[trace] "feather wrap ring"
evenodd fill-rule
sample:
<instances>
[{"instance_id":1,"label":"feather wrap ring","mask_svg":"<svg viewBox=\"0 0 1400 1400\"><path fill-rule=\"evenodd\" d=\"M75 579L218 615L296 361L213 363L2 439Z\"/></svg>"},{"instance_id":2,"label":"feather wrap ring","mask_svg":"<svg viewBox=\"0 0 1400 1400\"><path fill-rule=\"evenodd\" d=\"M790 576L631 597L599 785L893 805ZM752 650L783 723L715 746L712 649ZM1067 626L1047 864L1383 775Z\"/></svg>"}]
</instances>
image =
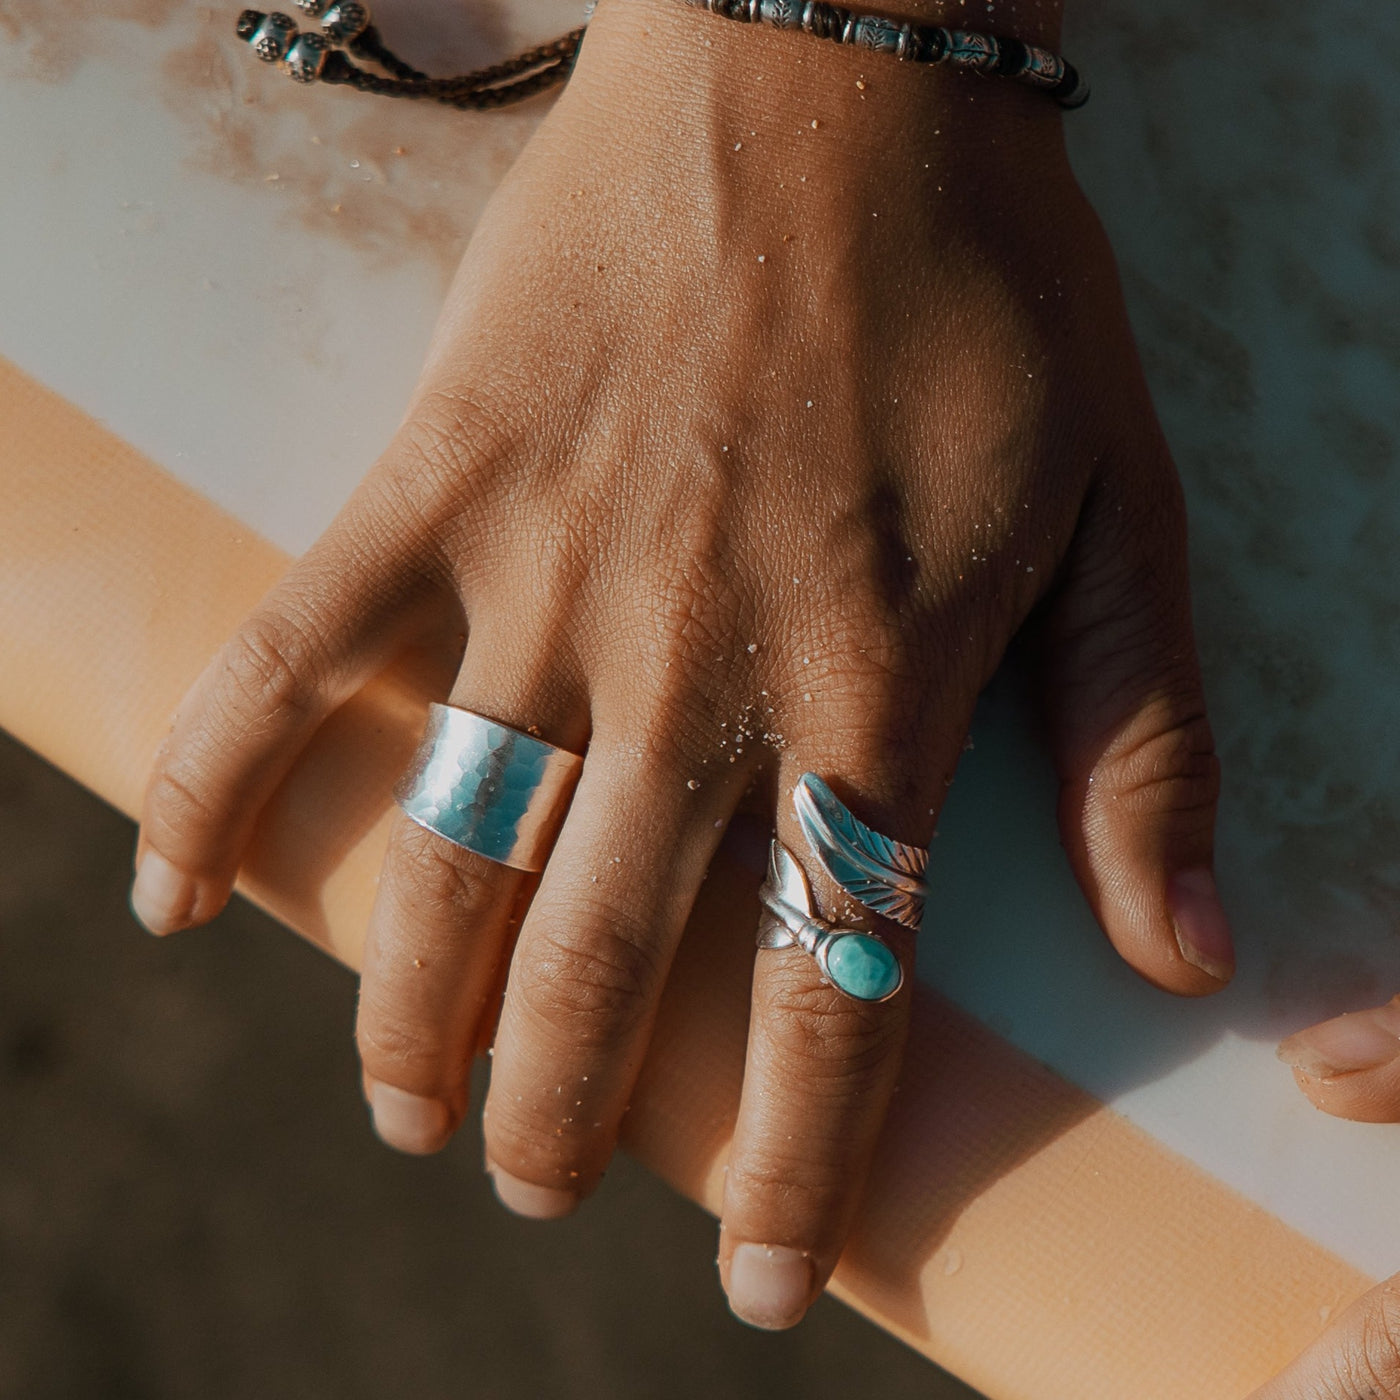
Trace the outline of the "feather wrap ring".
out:
<instances>
[{"instance_id":1,"label":"feather wrap ring","mask_svg":"<svg viewBox=\"0 0 1400 1400\"><path fill-rule=\"evenodd\" d=\"M866 908L911 929L919 929L927 891L927 851L880 834L857 819L816 774L807 773L796 784L794 802L799 823L815 858L837 885ZM842 992L860 1001L881 1002L893 997L903 984L904 972L895 952L877 936L860 930L840 928L818 916L809 881L793 854L776 837L771 844L768 876L759 893L763 911L757 945L764 949L800 948L814 958L823 976Z\"/></svg>"}]
</instances>

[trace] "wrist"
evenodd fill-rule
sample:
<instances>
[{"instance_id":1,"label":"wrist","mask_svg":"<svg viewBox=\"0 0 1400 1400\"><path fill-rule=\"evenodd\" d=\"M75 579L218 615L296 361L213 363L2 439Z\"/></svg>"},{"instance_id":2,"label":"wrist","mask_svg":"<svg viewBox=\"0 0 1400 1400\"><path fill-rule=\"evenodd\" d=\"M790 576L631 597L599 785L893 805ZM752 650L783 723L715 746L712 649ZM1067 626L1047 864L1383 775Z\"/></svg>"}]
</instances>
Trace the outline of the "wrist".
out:
<instances>
[{"instance_id":1,"label":"wrist","mask_svg":"<svg viewBox=\"0 0 1400 1400\"><path fill-rule=\"evenodd\" d=\"M915 62L764 25L736 23L681 0L600 0L570 87L590 94L587 105L615 113L620 102L663 157L689 136L707 135L716 151L763 151L771 174L818 164L831 168L859 166L905 178L918 171L946 174L998 170L1066 171L1059 110L1053 96L1007 79ZM1057 45L1061 0L1000 0L994 32L1046 47ZM894 0L888 17L923 24L975 28L959 0Z\"/></svg>"},{"instance_id":2,"label":"wrist","mask_svg":"<svg viewBox=\"0 0 1400 1400\"><path fill-rule=\"evenodd\" d=\"M1064 0L1001 0L984 14L964 0L885 0L841 0L856 13L873 13L895 21L942 27L947 29L986 32L1019 39L1026 43L1057 49L1060 43ZM673 5L679 0L601 0L607 8L617 8L620 3L637 12ZM705 10L705 0L689 0L691 8Z\"/></svg>"}]
</instances>

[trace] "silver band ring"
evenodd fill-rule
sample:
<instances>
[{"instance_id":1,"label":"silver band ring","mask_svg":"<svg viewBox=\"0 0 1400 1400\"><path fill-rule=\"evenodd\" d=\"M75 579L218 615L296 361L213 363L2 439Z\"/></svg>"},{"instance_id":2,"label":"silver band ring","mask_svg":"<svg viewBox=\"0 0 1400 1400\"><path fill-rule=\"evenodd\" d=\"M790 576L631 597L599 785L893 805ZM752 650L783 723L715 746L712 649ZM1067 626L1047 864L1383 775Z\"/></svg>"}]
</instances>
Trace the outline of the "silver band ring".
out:
<instances>
[{"instance_id":1,"label":"silver band ring","mask_svg":"<svg viewBox=\"0 0 1400 1400\"><path fill-rule=\"evenodd\" d=\"M413 821L458 846L494 862L525 871L544 870L583 765L582 757L471 711L434 702L422 742L393 794L399 806Z\"/></svg>"}]
</instances>

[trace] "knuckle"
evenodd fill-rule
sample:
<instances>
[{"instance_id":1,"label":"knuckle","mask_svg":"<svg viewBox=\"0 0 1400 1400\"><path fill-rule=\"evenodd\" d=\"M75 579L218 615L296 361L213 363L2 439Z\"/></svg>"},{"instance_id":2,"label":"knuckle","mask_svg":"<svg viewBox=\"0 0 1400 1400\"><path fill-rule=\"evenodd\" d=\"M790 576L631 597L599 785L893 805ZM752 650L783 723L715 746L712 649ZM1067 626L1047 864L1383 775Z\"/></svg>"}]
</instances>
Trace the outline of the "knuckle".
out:
<instances>
[{"instance_id":1,"label":"knuckle","mask_svg":"<svg viewBox=\"0 0 1400 1400\"><path fill-rule=\"evenodd\" d=\"M224 825L225 815L210 792L202 765L196 755L183 751L166 757L153 773L147 792L143 827L157 848L170 853L176 850L188 851L191 845L208 841Z\"/></svg>"},{"instance_id":2,"label":"knuckle","mask_svg":"<svg viewBox=\"0 0 1400 1400\"><path fill-rule=\"evenodd\" d=\"M420 974L436 979L430 983L407 971L409 967L455 968L460 940L500 892L489 873L495 867L473 868L474 857L447 846L441 839L404 819L383 876L391 914L377 925L378 952L373 973L362 984L356 1035L362 1059L371 1073L419 1084L429 1090L447 1087L469 1058L470 1046L460 1038L470 1035L474 1022L462 1021L453 987L442 982L443 972Z\"/></svg>"},{"instance_id":3,"label":"knuckle","mask_svg":"<svg viewBox=\"0 0 1400 1400\"><path fill-rule=\"evenodd\" d=\"M784 979L764 991L760 1005L767 1035L780 1057L801 1066L806 1091L829 1098L843 1098L864 1088L899 1046L902 1020L890 1004L874 1005L856 1002L830 986L803 985Z\"/></svg>"},{"instance_id":4,"label":"knuckle","mask_svg":"<svg viewBox=\"0 0 1400 1400\"><path fill-rule=\"evenodd\" d=\"M471 918L501 894L502 868L450 845L446 840L404 818L397 836L393 858L387 863L385 875L393 899L411 926L414 939L457 938Z\"/></svg>"},{"instance_id":5,"label":"knuckle","mask_svg":"<svg viewBox=\"0 0 1400 1400\"><path fill-rule=\"evenodd\" d=\"M686 491L684 499L655 500L645 519L623 521L632 537L627 554L612 561L607 583L633 591L635 569L640 566L648 574L643 610L637 615L650 643L666 649L667 655L688 658L707 667L732 651L734 628L742 616L753 613L758 584L749 571L750 563L725 511L704 494ZM615 517L600 523L615 530ZM602 539L589 540L596 554Z\"/></svg>"},{"instance_id":6,"label":"knuckle","mask_svg":"<svg viewBox=\"0 0 1400 1400\"><path fill-rule=\"evenodd\" d=\"M923 630L894 618L870 616L863 620L846 620L825 633L808 665L800 654L786 684L790 694L804 702L790 706L800 730L815 727L823 745L838 754L849 771L878 772L888 767L892 746L902 747L926 733L938 709L934 699L949 688L948 676L936 677L932 663L937 651ZM805 703L809 697L820 705Z\"/></svg>"},{"instance_id":7,"label":"knuckle","mask_svg":"<svg viewBox=\"0 0 1400 1400\"><path fill-rule=\"evenodd\" d=\"M285 615L263 612L247 620L227 646L223 656L220 694L241 728L251 716L295 720L312 712L319 681L318 649L308 630Z\"/></svg>"},{"instance_id":8,"label":"knuckle","mask_svg":"<svg viewBox=\"0 0 1400 1400\"><path fill-rule=\"evenodd\" d=\"M564 1107L539 1105L530 1113L520 1104L505 1106L489 1100L483 1124L487 1152L493 1164L516 1178L541 1185L586 1191L606 1167L610 1146L597 1125L580 1124Z\"/></svg>"},{"instance_id":9,"label":"knuckle","mask_svg":"<svg viewBox=\"0 0 1400 1400\"><path fill-rule=\"evenodd\" d=\"M533 949L534 955L513 977L511 989L531 1016L553 1028L578 1050L614 1049L644 1023L664 974L659 955L649 943L649 930L614 919L591 926L584 936L565 938L547 934Z\"/></svg>"},{"instance_id":10,"label":"knuckle","mask_svg":"<svg viewBox=\"0 0 1400 1400\"><path fill-rule=\"evenodd\" d=\"M447 1040L442 1028L426 1018L413 1015L389 987L376 992L367 992L362 995L356 1027L356 1041L362 1063L375 1076L434 1089L449 1057Z\"/></svg>"},{"instance_id":11,"label":"knuckle","mask_svg":"<svg viewBox=\"0 0 1400 1400\"><path fill-rule=\"evenodd\" d=\"M385 483L398 495L404 516L422 522L437 538L449 537L458 526L466 526L462 517L488 489L494 467L512 456L514 434L505 427L506 419L485 401L442 390L433 390L420 399L411 418L402 427L384 464Z\"/></svg>"},{"instance_id":12,"label":"knuckle","mask_svg":"<svg viewBox=\"0 0 1400 1400\"><path fill-rule=\"evenodd\" d=\"M821 697L826 701L813 719L820 724L821 743L838 759L842 773L864 775L889 774L892 753L919 748L929 727L930 707L921 703L921 698L910 690L882 685L878 680L862 689L859 682L843 686L838 695ZM910 781L897 784L901 789L915 782L917 775L912 764L904 775Z\"/></svg>"},{"instance_id":13,"label":"knuckle","mask_svg":"<svg viewBox=\"0 0 1400 1400\"><path fill-rule=\"evenodd\" d=\"M837 647L818 676L833 703L832 707L857 729L887 731L892 725L907 725L916 719L932 677L925 663L928 649L918 646L916 638L899 629L884 626L861 630Z\"/></svg>"},{"instance_id":14,"label":"knuckle","mask_svg":"<svg viewBox=\"0 0 1400 1400\"><path fill-rule=\"evenodd\" d=\"M1121 804L1144 811L1190 819L1214 811L1220 791L1220 767L1208 721L1202 710L1183 709L1181 701L1166 696L1142 709L1127 733L1103 755L1091 780Z\"/></svg>"},{"instance_id":15,"label":"knuckle","mask_svg":"<svg viewBox=\"0 0 1400 1400\"><path fill-rule=\"evenodd\" d=\"M726 713L712 702L704 686L682 672L674 683L670 679L672 672L666 671L657 690L650 697L629 705L624 715L629 743L624 751L614 748L615 774L652 789L693 772L696 760L713 761L717 714ZM747 747L751 756L758 750L757 735L748 735L749 725L726 719L719 724L731 760L741 762ZM741 719L751 718L747 711Z\"/></svg>"},{"instance_id":16,"label":"knuckle","mask_svg":"<svg viewBox=\"0 0 1400 1400\"><path fill-rule=\"evenodd\" d=\"M1383 1286L1368 1300L1349 1360L1353 1382L1359 1387L1369 1387L1361 1392L1378 1400L1396 1400L1400 1395L1400 1295Z\"/></svg>"},{"instance_id":17,"label":"knuckle","mask_svg":"<svg viewBox=\"0 0 1400 1400\"><path fill-rule=\"evenodd\" d=\"M851 1183L843 1161L832 1163L818 1157L811 1142L804 1141L805 1152L801 1156L754 1147L729 1162L725 1184L727 1212L740 1202L746 1214L761 1214L771 1207L787 1224L787 1233L813 1237L826 1230L843 1213L841 1209Z\"/></svg>"},{"instance_id":18,"label":"knuckle","mask_svg":"<svg viewBox=\"0 0 1400 1400\"><path fill-rule=\"evenodd\" d=\"M459 476L483 465L497 456L506 439L496 415L482 402L459 393L437 389L425 394L401 432L399 442L420 465L435 465L446 475Z\"/></svg>"},{"instance_id":19,"label":"knuckle","mask_svg":"<svg viewBox=\"0 0 1400 1400\"><path fill-rule=\"evenodd\" d=\"M619 610L619 618L630 612L631 621L623 621L611 639L609 660L634 675L638 656L647 658L648 685L633 698L634 722L654 740L665 740L679 722L687 725L702 718L708 696L724 683L716 666L733 655L735 635L753 631L745 607L731 583L711 576L710 566L692 559L679 563L666 560L659 575L648 583L642 608Z\"/></svg>"},{"instance_id":20,"label":"knuckle","mask_svg":"<svg viewBox=\"0 0 1400 1400\"><path fill-rule=\"evenodd\" d=\"M1360 1302L1350 1315L1351 1322L1334 1342L1330 1333L1318 1345L1327 1347L1326 1358L1316 1377L1318 1400L1400 1400L1400 1297L1388 1283L1380 1287Z\"/></svg>"}]
</instances>

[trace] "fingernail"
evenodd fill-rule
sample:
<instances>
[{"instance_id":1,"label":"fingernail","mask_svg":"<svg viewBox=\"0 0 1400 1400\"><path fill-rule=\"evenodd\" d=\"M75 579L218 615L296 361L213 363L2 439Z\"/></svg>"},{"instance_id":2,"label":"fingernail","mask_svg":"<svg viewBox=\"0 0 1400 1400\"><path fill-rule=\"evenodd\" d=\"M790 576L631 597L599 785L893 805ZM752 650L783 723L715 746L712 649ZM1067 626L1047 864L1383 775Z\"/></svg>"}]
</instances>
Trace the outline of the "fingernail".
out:
<instances>
[{"instance_id":1,"label":"fingernail","mask_svg":"<svg viewBox=\"0 0 1400 1400\"><path fill-rule=\"evenodd\" d=\"M193 915L198 893L196 883L153 849L148 849L141 859L130 894L132 912L151 933L162 936L187 927Z\"/></svg>"},{"instance_id":2,"label":"fingernail","mask_svg":"<svg viewBox=\"0 0 1400 1400\"><path fill-rule=\"evenodd\" d=\"M1400 1006L1393 1001L1385 1006L1345 1015L1309 1028L1283 1041L1276 1051L1280 1060L1310 1077L1324 1079L1371 1069L1395 1060L1400 1054Z\"/></svg>"},{"instance_id":3,"label":"fingernail","mask_svg":"<svg viewBox=\"0 0 1400 1400\"><path fill-rule=\"evenodd\" d=\"M374 1129L383 1142L399 1151L416 1155L433 1154L444 1146L450 1135L450 1118L446 1106L438 1100L410 1093L395 1086L375 1081L370 1084L368 1095Z\"/></svg>"},{"instance_id":4,"label":"fingernail","mask_svg":"<svg viewBox=\"0 0 1400 1400\"><path fill-rule=\"evenodd\" d=\"M731 1256L728 1293L729 1305L737 1317L753 1326L769 1330L779 1330L791 1327L801 1320L809 1307L812 1288L812 1270L809 1258L800 1251L787 1247L740 1243Z\"/></svg>"},{"instance_id":5,"label":"fingernail","mask_svg":"<svg viewBox=\"0 0 1400 1400\"><path fill-rule=\"evenodd\" d=\"M579 1204L578 1197L568 1191L539 1185L521 1180L509 1174L488 1159L486 1169L500 1203L517 1215L536 1220L553 1220L573 1214Z\"/></svg>"},{"instance_id":6,"label":"fingernail","mask_svg":"<svg viewBox=\"0 0 1400 1400\"><path fill-rule=\"evenodd\" d=\"M1167 894L1169 907L1181 953L1186 961L1220 981L1229 982L1235 969L1235 953L1228 919L1220 901L1214 876L1209 868L1203 867L1178 873L1169 880Z\"/></svg>"}]
</instances>

